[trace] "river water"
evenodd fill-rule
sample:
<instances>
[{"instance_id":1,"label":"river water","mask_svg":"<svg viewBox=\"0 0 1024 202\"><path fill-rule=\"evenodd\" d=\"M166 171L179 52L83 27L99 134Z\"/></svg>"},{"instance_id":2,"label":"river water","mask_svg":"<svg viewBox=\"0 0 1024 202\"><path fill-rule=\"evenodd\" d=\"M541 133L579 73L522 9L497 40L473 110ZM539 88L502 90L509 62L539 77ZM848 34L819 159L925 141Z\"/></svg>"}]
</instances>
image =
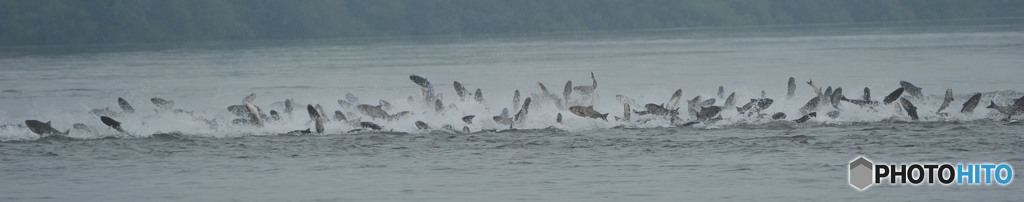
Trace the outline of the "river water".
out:
<instances>
[{"instance_id":1,"label":"river water","mask_svg":"<svg viewBox=\"0 0 1024 202\"><path fill-rule=\"evenodd\" d=\"M6 47L0 53L0 173L0 200L91 201L184 200L188 201L377 200L455 201L508 200L645 200L992 200L1021 201L1022 184L982 186L910 186L876 185L861 193L847 184L847 164L860 154L878 162L1006 162L1018 168L1024 158L1023 124L984 107L991 101L1003 106L1024 95L1024 27L1016 21L935 25L829 25L786 27L719 28L483 37L377 38L329 40L60 47ZM665 104L675 89L683 90L681 122L691 121L685 102L695 96L725 100L716 93L721 85L727 95L735 91L739 106L764 93L775 101L764 113L784 112L789 118L776 120L724 110L722 120L683 126L660 117L632 115L631 121L620 121L624 108L617 95L630 97L634 111L646 103ZM923 88L924 98L910 98L918 108L919 122L894 106L862 107L848 103L822 111L841 111L838 117L820 116L802 124L793 122L813 94L806 80L821 86L843 87L848 98L859 98L863 87L871 88L873 99L880 100L905 80ZM571 102L610 114L607 121L576 116L544 97L536 83L541 82L558 98L567 80L576 85L591 85L591 71L599 84L590 100L575 92ZM260 110L283 112L285 98L295 100L296 112L260 127L232 124L237 116L224 109L252 93ZM384 127L384 132L360 131L348 121L327 121L324 134L295 136L282 133L314 127L304 107L320 103L329 117L338 109L352 120L371 121ZM381 99L394 105L388 112L410 111L411 115L392 121L373 119L338 103L348 92L358 97L358 103L377 105ZM508 107L514 115L512 96L515 89L533 100L528 116L512 130L490 119ZM447 108L442 113L420 101L420 87L410 81L409 75L425 76L433 85ZM22 126L27 119L46 121L62 132L79 122L87 126L63 136L42 137ZM122 134L102 124L92 109L110 108L126 132ZM453 80L482 93L485 101L461 100L453 88ZM976 92L984 95L974 113L959 113L965 100ZM936 114L947 87L956 95L945 116ZM160 109L149 101L154 97L172 100L183 113ZM790 76L797 79L796 97L786 99L786 81ZM133 105L136 113L123 115L116 101L120 96ZM435 130L417 130L414 121L425 122ZM472 124L460 121L465 115L476 115ZM450 124L455 131L440 128ZM471 133L459 132L464 125Z\"/></svg>"}]
</instances>

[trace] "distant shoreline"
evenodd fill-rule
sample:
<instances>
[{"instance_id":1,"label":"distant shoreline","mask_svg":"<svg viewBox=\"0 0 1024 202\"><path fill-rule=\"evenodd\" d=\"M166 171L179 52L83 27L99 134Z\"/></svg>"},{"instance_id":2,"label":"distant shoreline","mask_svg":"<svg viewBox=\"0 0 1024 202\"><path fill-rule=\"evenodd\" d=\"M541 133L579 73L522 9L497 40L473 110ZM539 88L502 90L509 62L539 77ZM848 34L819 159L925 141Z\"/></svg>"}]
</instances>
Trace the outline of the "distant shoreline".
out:
<instances>
[{"instance_id":1,"label":"distant shoreline","mask_svg":"<svg viewBox=\"0 0 1024 202\"><path fill-rule=\"evenodd\" d=\"M622 30L573 31L539 33L528 33L473 35L392 36L343 37L310 39L257 39L160 42L88 44L20 45L10 45L0 46L0 58L7 58L25 56L60 55L88 53L96 53L175 50L182 49L194 50L247 49L247 47L257 47L323 45L359 46L368 45L422 43L461 43L483 41L491 42L548 40L561 38L568 40L597 37L650 36L676 36L688 38L721 37L781 37L862 34L867 31L881 33L927 33L937 31L947 32L1008 31L1024 31L1024 17L1015 18L962 19L947 21L880 22L862 23L831 23L791 25L772 25L682 28Z\"/></svg>"},{"instance_id":2,"label":"distant shoreline","mask_svg":"<svg viewBox=\"0 0 1024 202\"><path fill-rule=\"evenodd\" d=\"M484 1L474 0L386 0L364 1L327 0L319 1L231 0L181 1L147 0L55 1L11 0L0 4L0 46L78 45L111 44L185 43L214 41L289 40L377 37L474 36L524 35L573 32L677 29L718 27L785 26L902 22L944 22L968 19L995 19L1024 17L1024 2L988 0L970 1L940 0L852 0L830 1L806 0L773 0L761 1L727 0L706 1L702 0L669 1L651 0L599 0L577 1L503 0Z\"/></svg>"}]
</instances>

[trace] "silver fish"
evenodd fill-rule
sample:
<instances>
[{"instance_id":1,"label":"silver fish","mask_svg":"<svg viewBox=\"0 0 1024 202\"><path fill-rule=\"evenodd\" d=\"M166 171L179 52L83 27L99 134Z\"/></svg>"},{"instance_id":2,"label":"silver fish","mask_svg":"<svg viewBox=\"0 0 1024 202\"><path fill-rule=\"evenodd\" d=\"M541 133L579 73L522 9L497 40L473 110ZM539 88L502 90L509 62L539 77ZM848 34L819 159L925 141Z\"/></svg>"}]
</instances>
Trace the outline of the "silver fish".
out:
<instances>
[{"instance_id":1,"label":"silver fish","mask_svg":"<svg viewBox=\"0 0 1024 202\"><path fill-rule=\"evenodd\" d=\"M939 108L936 112L937 114L941 114L942 111L947 108L952 101L954 101L953 94L953 92L951 88L947 89L942 103Z\"/></svg>"},{"instance_id":2,"label":"silver fish","mask_svg":"<svg viewBox=\"0 0 1024 202\"><path fill-rule=\"evenodd\" d=\"M961 113L971 113L976 108L979 103L981 98L981 93L977 93L968 99L968 101L963 104L963 109L962 107Z\"/></svg>"},{"instance_id":3,"label":"silver fish","mask_svg":"<svg viewBox=\"0 0 1024 202\"><path fill-rule=\"evenodd\" d=\"M122 110L123 113L127 114L131 114L135 112L134 108L124 99L119 97L118 100L119 105Z\"/></svg>"},{"instance_id":4,"label":"silver fish","mask_svg":"<svg viewBox=\"0 0 1024 202\"><path fill-rule=\"evenodd\" d=\"M792 99L795 95L796 86L794 77L790 77L787 84L787 99Z\"/></svg>"},{"instance_id":5,"label":"silver fish","mask_svg":"<svg viewBox=\"0 0 1024 202\"><path fill-rule=\"evenodd\" d=\"M594 110L592 105L590 106L571 106L569 109L570 112L578 116L588 118L600 118L606 121L607 121L607 118L608 114L606 113L603 114Z\"/></svg>"}]
</instances>

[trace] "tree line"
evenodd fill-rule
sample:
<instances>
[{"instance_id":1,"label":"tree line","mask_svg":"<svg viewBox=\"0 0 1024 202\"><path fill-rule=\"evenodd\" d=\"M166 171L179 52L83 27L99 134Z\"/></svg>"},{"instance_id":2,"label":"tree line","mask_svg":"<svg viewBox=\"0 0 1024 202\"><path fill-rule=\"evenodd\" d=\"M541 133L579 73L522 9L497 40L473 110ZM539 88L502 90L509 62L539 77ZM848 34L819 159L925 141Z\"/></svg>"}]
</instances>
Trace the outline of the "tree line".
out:
<instances>
[{"instance_id":1,"label":"tree line","mask_svg":"<svg viewBox=\"0 0 1024 202\"><path fill-rule=\"evenodd\" d=\"M301 0L297 1L275 0L0 0L0 45L52 45L145 43L248 40L304 39L375 36L473 35L537 33L561 31L584 31L729 26L875 22L1016 17L1024 16L1024 1L1014 0L747 0Z\"/></svg>"}]
</instances>

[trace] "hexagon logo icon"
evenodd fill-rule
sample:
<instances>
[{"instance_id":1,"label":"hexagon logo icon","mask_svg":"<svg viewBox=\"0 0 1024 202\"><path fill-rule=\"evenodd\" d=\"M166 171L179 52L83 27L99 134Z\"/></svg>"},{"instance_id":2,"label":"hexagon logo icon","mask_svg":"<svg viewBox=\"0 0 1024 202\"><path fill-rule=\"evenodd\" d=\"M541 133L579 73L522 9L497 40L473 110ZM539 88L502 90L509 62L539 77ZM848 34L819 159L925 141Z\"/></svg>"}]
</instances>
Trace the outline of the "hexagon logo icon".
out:
<instances>
[{"instance_id":1,"label":"hexagon logo icon","mask_svg":"<svg viewBox=\"0 0 1024 202\"><path fill-rule=\"evenodd\" d=\"M874 166L872 162L864 157L860 155L859 157L851 161L849 165L849 171L848 175L849 179L849 184L855 188L859 191L863 191L869 187L873 184L872 175L872 171Z\"/></svg>"}]
</instances>

